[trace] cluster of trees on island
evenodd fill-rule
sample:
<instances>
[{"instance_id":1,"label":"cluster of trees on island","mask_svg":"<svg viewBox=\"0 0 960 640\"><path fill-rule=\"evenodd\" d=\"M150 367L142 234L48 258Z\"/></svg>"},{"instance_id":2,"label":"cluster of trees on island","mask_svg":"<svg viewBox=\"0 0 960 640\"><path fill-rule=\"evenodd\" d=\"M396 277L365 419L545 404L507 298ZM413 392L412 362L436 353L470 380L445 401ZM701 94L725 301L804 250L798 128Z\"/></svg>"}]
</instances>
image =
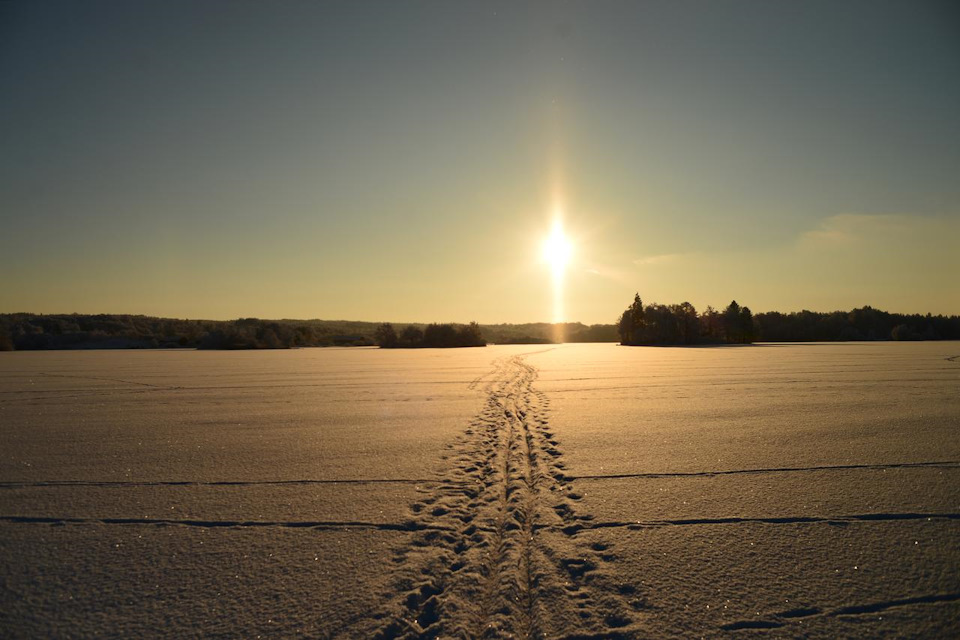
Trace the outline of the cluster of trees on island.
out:
<instances>
[{"instance_id":1,"label":"cluster of trees on island","mask_svg":"<svg viewBox=\"0 0 960 640\"><path fill-rule=\"evenodd\" d=\"M806 311L792 313L768 312L756 314L734 302L720 312L709 307L700 313L689 303L671 305L643 304L638 294L616 324L544 323L481 325L411 324L388 325L370 322L313 320L266 320L248 317L229 321L172 319L133 315L99 314L0 314L0 351L13 350L152 348L249 349L328 346L444 347L457 346L480 346L489 342L504 344L568 342L620 342L627 344L747 343L755 340L782 342L872 340L960 340L960 316L910 315L891 313L868 307L826 313Z\"/></svg>"},{"instance_id":2,"label":"cluster of trees on island","mask_svg":"<svg viewBox=\"0 0 960 640\"><path fill-rule=\"evenodd\" d=\"M635 294L633 302L620 316L617 325L621 345L662 345L712 343L750 343L756 338L752 311L747 307L742 307L734 300L720 313L709 307L700 315L689 302L669 305L655 304L644 305L639 294Z\"/></svg>"}]
</instances>

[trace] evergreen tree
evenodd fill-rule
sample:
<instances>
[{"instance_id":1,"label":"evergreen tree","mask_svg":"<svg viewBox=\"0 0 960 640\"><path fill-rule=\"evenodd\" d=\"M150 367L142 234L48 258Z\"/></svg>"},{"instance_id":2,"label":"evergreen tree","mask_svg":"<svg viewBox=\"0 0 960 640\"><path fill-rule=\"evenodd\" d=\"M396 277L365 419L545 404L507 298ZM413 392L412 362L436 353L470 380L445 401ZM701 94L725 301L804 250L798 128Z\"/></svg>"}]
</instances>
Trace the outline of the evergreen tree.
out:
<instances>
[{"instance_id":1,"label":"evergreen tree","mask_svg":"<svg viewBox=\"0 0 960 640\"><path fill-rule=\"evenodd\" d=\"M740 341L739 337L741 332L741 328L740 307L734 299L725 309L722 317L723 337L726 342L736 343Z\"/></svg>"},{"instance_id":2,"label":"evergreen tree","mask_svg":"<svg viewBox=\"0 0 960 640\"><path fill-rule=\"evenodd\" d=\"M645 340L644 331L646 323L645 318L645 313L642 301L638 293L635 293L634 301L621 316L618 322L618 331L620 335L621 343L627 345L635 345L640 344Z\"/></svg>"},{"instance_id":3,"label":"evergreen tree","mask_svg":"<svg viewBox=\"0 0 960 640\"><path fill-rule=\"evenodd\" d=\"M739 341L745 344L752 343L755 335L753 319L752 313L749 307L743 306L740 311L740 330Z\"/></svg>"}]
</instances>

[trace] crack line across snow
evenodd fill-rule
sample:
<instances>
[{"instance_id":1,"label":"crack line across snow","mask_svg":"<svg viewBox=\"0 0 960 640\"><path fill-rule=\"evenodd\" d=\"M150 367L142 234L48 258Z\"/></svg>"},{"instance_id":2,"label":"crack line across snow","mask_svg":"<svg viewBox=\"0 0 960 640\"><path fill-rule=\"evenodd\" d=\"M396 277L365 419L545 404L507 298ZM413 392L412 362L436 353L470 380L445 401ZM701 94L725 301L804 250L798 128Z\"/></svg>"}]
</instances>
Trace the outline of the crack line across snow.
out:
<instances>
[{"instance_id":1,"label":"crack line across snow","mask_svg":"<svg viewBox=\"0 0 960 640\"><path fill-rule=\"evenodd\" d=\"M154 384L107 377L80 375L45 373L38 374L44 377L51 377L75 379L92 380L115 382L129 385L133 385L159 389L167 389L172 390L181 388L176 386Z\"/></svg>"},{"instance_id":2,"label":"crack line across snow","mask_svg":"<svg viewBox=\"0 0 960 640\"><path fill-rule=\"evenodd\" d=\"M0 489L44 488L65 487L91 487L120 488L169 486L174 487L191 487L206 486L210 487L231 486L292 485L307 485L390 484L402 484L431 485L440 483L437 479L373 479L306 479L259 481L68 481L0 482Z\"/></svg>"},{"instance_id":3,"label":"crack line across snow","mask_svg":"<svg viewBox=\"0 0 960 640\"><path fill-rule=\"evenodd\" d=\"M828 516L762 517L732 517L677 519L613 522L590 522L570 527L565 531L572 534L588 530L612 528L642 529L675 526L743 524L757 523L764 524L795 524L822 523L843 525L858 522L879 522L921 520L960 520L960 513L908 513L875 513Z\"/></svg>"},{"instance_id":4,"label":"crack line across snow","mask_svg":"<svg viewBox=\"0 0 960 640\"><path fill-rule=\"evenodd\" d=\"M824 471L847 470L877 470L911 468L955 468L960 469L960 461L935 461L927 462L876 464L827 465L823 466L770 468L692 472L661 472L587 475L569 476L570 480L592 480L646 478L701 477L707 477L727 475L760 474Z\"/></svg>"},{"instance_id":5,"label":"crack line across snow","mask_svg":"<svg viewBox=\"0 0 960 640\"><path fill-rule=\"evenodd\" d=\"M553 531L573 535L586 531L610 528L645 529L678 526L744 524L841 524L925 520L929 521L960 520L960 513L879 513L817 517L808 516L788 517L739 517L613 522L585 522L561 527L551 524L530 524L524 527L524 538L532 542L538 532ZM142 518L101 518L0 515L0 522L24 524L111 524L134 525L175 525L209 527L262 527L317 528L356 527L400 531L454 531L450 527L413 521L401 523L375 523L360 521L285 521ZM523 547L523 561L517 563L523 572L522 597L530 609L535 598L532 565L532 544ZM505 547L503 530L498 522L497 526L474 526L474 531L493 536L499 541L497 548ZM499 566L490 571L499 571Z\"/></svg>"},{"instance_id":6,"label":"crack line across snow","mask_svg":"<svg viewBox=\"0 0 960 640\"><path fill-rule=\"evenodd\" d=\"M267 527L290 528L333 529L353 528L411 532L428 530L443 531L443 526L411 522L400 524L357 521L290 521L232 520L173 519L159 518L96 518L62 517L8 516L0 516L0 522L19 524L79 525L126 525L183 526L207 528L260 528Z\"/></svg>"},{"instance_id":7,"label":"crack line across snow","mask_svg":"<svg viewBox=\"0 0 960 640\"><path fill-rule=\"evenodd\" d=\"M735 621L720 626L721 630L732 631L750 629L773 629L785 627L790 620L815 616L852 616L877 613L894 608L915 605L921 605L960 601L960 593L943 593L883 601L859 605L849 605L825 611L817 607L798 608L771 614L766 618L761 618Z\"/></svg>"}]
</instances>

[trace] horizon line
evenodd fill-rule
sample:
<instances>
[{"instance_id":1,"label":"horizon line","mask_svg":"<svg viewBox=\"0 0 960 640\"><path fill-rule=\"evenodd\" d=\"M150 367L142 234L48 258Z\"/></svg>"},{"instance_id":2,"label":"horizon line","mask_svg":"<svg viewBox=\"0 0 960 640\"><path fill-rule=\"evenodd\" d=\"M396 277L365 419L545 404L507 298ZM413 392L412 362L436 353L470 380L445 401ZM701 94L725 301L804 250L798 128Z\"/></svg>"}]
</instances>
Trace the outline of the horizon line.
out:
<instances>
[{"instance_id":1,"label":"horizon line","mask_svg":"<svg viewBox=\"0 0 960 640\"><path fill-rule=\"evenodd\" d=\"M45 316L127 316L202 322L229 322L246 319L254 319L264 321L309 322L352 322L372 324L419 325L440 324L458 324L465 325L475 322L479 325L580 325L584 326L607 325L616 325L618 321L588 323L578 320L572 320L560 322L538 321L507 322L503 321L496 322L432 320L424 321L370 320L339 318L324 318L264 317L251 315L223 318L183 317L168 315L154 315L143 313L113 312L64 312L0 311L0 316L22 315ZM769 310L763 311L752 311L754 315L770 313L780 313L786 315L807 312L822 314L845 313L867 308L892 315L944 317L949 318L960 317L960 313L905 312L882 309L869 304L845 309L835 309L828 311L820 311L806 308L790 311ZM706 305L718 312L722 312L722 308ZM697 310L697 315L701 314L702 310ZM661 304L656 301L648 304Z\"/></svg>"}]
</instances>

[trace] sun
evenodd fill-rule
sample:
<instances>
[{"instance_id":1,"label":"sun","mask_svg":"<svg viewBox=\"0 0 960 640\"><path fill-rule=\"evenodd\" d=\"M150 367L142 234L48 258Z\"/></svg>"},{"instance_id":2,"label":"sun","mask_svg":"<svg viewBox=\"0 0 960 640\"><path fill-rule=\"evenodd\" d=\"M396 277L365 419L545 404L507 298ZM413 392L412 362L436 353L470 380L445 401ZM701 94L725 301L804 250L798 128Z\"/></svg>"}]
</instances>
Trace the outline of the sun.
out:
<instances>
[{"instance_id":1,"label":"sun","mask_svg":"<svg viewBox=\"0 0 960 640\"><path fill-rule=\"evenodd\" d=\"M545 240L543 244L543 258L550 266L555 275L561 274L570 260L572 253L572 245L564 233L560 222L555 221L551 233Z\"/></svg>"},{"instance_id":2,"label":"sun","mask_svg":"<svg viewBox=\"0 0 960 640\"><path fill-rule=\"evenodd\" d=\"M552 285L553 301L553 323L564 323L564 301L565 275L574 251L574 246L564 232L561 216L557 215L554 219L551 231L548 236L544 239L542 247L542 259L550 267Z\"/></svg>"}]
</instances>

